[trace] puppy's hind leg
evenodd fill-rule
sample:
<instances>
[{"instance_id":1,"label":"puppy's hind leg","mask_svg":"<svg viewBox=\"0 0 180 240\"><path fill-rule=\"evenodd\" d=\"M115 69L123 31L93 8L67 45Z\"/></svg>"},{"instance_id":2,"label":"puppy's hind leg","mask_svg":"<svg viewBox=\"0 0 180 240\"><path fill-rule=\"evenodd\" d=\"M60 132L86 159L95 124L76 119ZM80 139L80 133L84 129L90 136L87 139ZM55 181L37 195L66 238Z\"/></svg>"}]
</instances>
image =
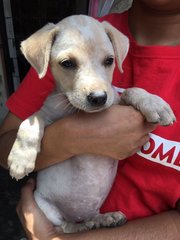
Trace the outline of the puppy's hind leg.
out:
<instances>
[{"instance_id":1,"label":"puppy's hind leg","mask_svg":"<svg viewBox=\"0 0 180 240\"><path fill-rule=\"evenodd\" d=\"M122 212L118 211L116 212L110 212L102 214L97 214L96 216L85 223L88 228L89 226L89 229L94 229L102 227L108 228L109 227L115 227L123 225L126 221L127 220L125 215Z\"/></svg>"},{"instance_id":2,"label":"puppy's hind leg","mask_svg":"<svg viewBox=\"0 0 180 240\"><path fill-rule=\"evenodd\" d=\"M53 204L45 199L39 192L35 191L34 194L34 196L35 200L39 207L50 221L51 222L52 222L55 227L56 225L60 232L61 230L61 226L63 223L63 218L58 208Z\"/></svg>"},{"instance_id":3,"label":"puppy's hind leg","mask_svg":"<svg viewBox=\"0 0 180 240\"><path fill-rule=\"evenodd\" d=\"M72 223L64 222L64 225L63 223L62 227L64 233L69 233L82 232L87 231L93 229L101 228L115 227L123 225L126 221L126 216L121 212L108 212L110 213L101 214L97 214L96 216L89 220L82 223Z\"/></svg>"},{"instance_id":4,"label":"puppy's hind leg","mask_svg":"<svg viewBox=\"0 0 180 240\"><path fill-rule=\"evenodd\" d=\"M36 202L40 208L46 216L50 222L52 222L58 232L70 233L74 233L79 232L86 231L91 229L92 224L87 225L84 223L72 223L64 221L62 216L59 210L56 206L45 199L39 192L35 191L34 193L34 197Z\"/></svg>"}]
</instances>

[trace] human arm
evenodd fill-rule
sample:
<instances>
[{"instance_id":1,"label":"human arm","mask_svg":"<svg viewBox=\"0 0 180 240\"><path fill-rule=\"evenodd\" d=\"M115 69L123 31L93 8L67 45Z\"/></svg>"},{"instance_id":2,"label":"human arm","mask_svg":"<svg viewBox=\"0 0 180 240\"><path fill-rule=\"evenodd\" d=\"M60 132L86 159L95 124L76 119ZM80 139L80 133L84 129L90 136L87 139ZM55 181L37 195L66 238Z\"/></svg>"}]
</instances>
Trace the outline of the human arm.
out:
<instances>
[{"instance_id":1,"label":"human arm","mask_svg":"<svg viewBox=\"0 0 180 240\"><path fill-rule=\"evenodd\" d=\"M129 106L125 106L114 105L111 108L99 113L88 114L81 112L59 120L46 128L45 131L41 146L41 151L38 155L36 163L36 171L69 158L74 155L86 153L109 156L116 159L123 159L137 151L143 144L147 142L149 138L148 133L152 131L156 126L145 122L141 114ZM9 113L0 129L0 162L2 166L7 167L7 158L10 150L15 139L18 127L22 121L13 114Z\"/></svg>"},{"instance_id":2,"label":"human arm","mask_svg":"<svg viewBox=\"0 0 180 240\"><path fill-rule=\"evenodd\" d=\"M180 232L179 229L180 219L180 215L176 210L170 211L149 217L139 219L127 222L126 224L120 227L116 228L104 229L100 229L92 231L85 233L80 233L69 236L64 235L60 236L60 235L55 238L51 238L54 240L97 240L95 239L102 240L137 240L170 240L168 239L174 240L178 240Z\"/></svg>"},{"instance_id":3,"label":"human arm","mask_svg":"<svg viewBox=\"0 0 180 240\"><path fill-rule=\"evenodd\" d=\"M22 190L21 199L17 207L17 212L29 239L34 240L38 239L41 240L102 240L125 240L123 239L130 240L145 240L156 240L154 239L163 240L178 240L180 232L179 228L180 220L180 215L177 210L165 212L160 214L149 217L131 221L120 227L103 229L92 230L88 232L73 234L58 234L56 230L52 224L47 220L45 216L38 207L34 201L33 192L35 185L34 181L30 181L24 186Z\"/></svg>"}]
</instances>

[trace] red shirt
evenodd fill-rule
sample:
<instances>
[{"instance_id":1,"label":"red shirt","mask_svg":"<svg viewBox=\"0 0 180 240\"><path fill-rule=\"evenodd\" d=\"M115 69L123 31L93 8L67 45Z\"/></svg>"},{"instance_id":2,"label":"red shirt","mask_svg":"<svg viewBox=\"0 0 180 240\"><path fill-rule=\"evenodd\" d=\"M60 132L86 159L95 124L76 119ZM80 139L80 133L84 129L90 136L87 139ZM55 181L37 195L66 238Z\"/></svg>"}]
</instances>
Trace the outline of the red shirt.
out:
<instances>
[{"instance_id":1,"label":"red shirt","mask_svg":"<svg viewBox=\"0 0 180 240\"><path fill-rule=\"evenodd\" d=\"M174 125L167 127L163 127L159 126L151 135L150 141L135 155L123 161L120 161L117 175L113 186L110 193L102 207L101 211L104 212L121 210L129 220L140 217L149 216L164 211L175 208L175 205L180 196L180 156L179 152L180 148L180 136L179 132L180 124L180 93L180 46L173 47L165 46L139 46L132 37L128 28L128 12L122 14L112 14L100 19L108 21L118 29L128 36L130 40L130 49L127 57L123 64L124 74L121 74L116 67L114 74L113 83L119 92L128 87L141 87L152 93L160 96L168 102L174 110L177 120ZM43 80L39 80L36 72L32 68L17 91L10 98L7 103L9 110L19 117L24 119L40 108L43 102L46 97L54 87L54 80L49 69Z\"/></svg>"}]
</instances>

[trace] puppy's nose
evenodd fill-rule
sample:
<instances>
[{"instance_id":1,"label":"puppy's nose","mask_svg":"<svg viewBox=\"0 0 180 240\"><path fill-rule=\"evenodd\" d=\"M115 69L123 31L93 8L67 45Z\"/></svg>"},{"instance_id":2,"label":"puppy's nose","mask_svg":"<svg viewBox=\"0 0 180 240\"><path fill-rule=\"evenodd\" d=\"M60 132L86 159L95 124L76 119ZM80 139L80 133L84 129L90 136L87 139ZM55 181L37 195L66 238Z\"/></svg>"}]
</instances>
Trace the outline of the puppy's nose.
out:
<instances>
[{"instance_id":1,"label":"puppy's nose","mask_svg":"<svg viewBox=\"0 0 180 240\"><path fill-rule=\"evenodd\" d=\"M91 106L98 107L98 106L102 106L106 103L107 99L107 93L103 91L104 92L91 92L87 97L87 99Z\"/></svg>"}]
</instances>

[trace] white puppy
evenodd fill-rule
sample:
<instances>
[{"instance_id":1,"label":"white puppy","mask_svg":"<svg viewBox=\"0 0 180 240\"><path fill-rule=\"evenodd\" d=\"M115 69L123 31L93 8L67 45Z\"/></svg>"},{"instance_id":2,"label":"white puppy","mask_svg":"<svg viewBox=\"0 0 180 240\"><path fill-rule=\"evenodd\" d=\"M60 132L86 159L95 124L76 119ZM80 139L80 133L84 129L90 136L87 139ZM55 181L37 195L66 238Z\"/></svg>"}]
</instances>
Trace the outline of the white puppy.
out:
<instances>
[{"instance_id":1,"label":"white puppy","mask_svg":"<svg viewBox=\"0 0 180 240\"><path fill-rule=\"evenodd\" d=\"M148 93L142 89L134 88L125 90L121 98L117 94L111 84L114 67L116 58L119 69L122 71L122 63L128 51L128 39L121 33L112 26L106 22L101 23L91 17L79 15L69 17L56 24L49 24L38 31L22 43L22 51L25 57L36 70L41 79L45 76L49 64L56 83L56 89L46 100L43 107L36 113L22 123L17 134L17 138L8 157L8 162L11 176L20 179L26 175L34 169L37 154L40 150L41 140L43 136L45 126L52 123L58 119L71 114L78 109L88 112L93 112L100 111L109 107L113 104L121 103L131 105L140 110L148 122L157 122L163 125L168 125L173 123L175 117L169 105L160 98L154 95ZM88 155L77 156L39 172L37 179L37 188L35 192L35 198L38 204L50 221L57 226L60 226L64 232L73 232L85 230L102 226L106 227L119 225L125 222L125 216L119 212L113 213L99 214L99 209L107 196L113 183L117 168L118 161L105 157Z\"/></svg>"}]
</instances>

